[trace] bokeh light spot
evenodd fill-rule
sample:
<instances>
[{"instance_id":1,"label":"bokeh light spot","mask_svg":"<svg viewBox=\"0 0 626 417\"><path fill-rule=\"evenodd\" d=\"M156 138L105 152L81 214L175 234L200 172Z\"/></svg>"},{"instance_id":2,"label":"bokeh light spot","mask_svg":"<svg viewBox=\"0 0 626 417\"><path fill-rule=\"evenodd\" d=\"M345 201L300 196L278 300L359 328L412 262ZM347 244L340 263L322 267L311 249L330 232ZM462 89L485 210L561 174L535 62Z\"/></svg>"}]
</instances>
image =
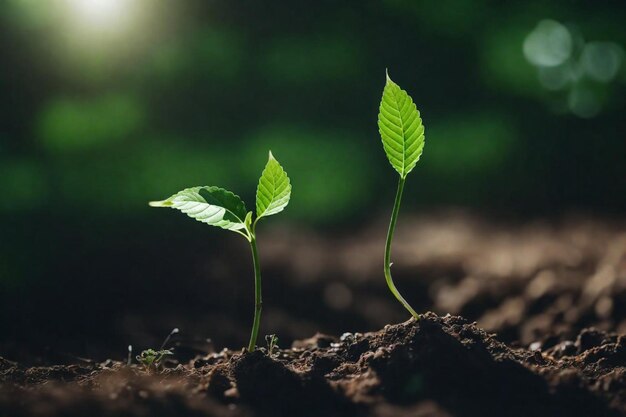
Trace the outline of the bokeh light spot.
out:
<instances>
[{"instance_id":1,"label":"bokeh light spot","mask_svg":"<svg viewBox=\"0 0 626 417\"><path fill-rule=\"evenodd\" d=\"M623 61L623 49L617 44L610 42L590 42L585 45L580 58L582 66L587 74L593 79L600 82L610 82L617 74Z\"/></svg>"},{"instance_id":2,"label":"bokeh light spot","mask_svg":"<svg viewBox=\"0 0 626 417\"><path fill-rule=\"evenodd\" d=\"M582 87L578 87L571 90L568 96L568 106L571 112L580 117L585 118L590 118L596 116L601 109L601 104L598 95L591 89Z\"/></svg>"},{"instance_id":3,"label":"bokeh light spot","mask_svg":"<svg viewBox=\"0 0 626 417\"><path fill-rule=\"evenodd\" d=\"M569 86L570 82L574 79L573 69L571 66L563 65L562 66L552 67L538 67L538 77L541 84L546 89L554 91L561 90Z\"/></svg>"},{"instance_id":4,"label":"bokeh light spot","mask_svg":"<svg viewBox=\"0 0 626 417\"><path fill-rule=\"evenodd\" d=\"M572 37L568 29L563 25L553 20L542 20L531 33L529 33L524 42L523 47L524 54L528 61L535 65L551 67L560 65L570 58L572 52L573 44Z\"/></svg>"}]
</instances>

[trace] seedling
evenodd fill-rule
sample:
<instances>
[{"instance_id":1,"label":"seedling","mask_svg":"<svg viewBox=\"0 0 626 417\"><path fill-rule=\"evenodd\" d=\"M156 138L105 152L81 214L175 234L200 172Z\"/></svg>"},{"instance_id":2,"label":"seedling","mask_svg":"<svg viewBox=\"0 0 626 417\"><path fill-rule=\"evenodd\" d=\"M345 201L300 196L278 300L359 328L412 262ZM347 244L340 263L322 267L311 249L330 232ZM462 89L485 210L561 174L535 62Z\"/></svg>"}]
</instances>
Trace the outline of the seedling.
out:
<instances>
[{"instance_id":1,"label":"seedling","mask_svg":"<svg viewBox=\"0 0 626 417\"><path fill-rule=\"evenodd\" d=\"M268 356L272 356L274 354L274 350L278 348L278 344L279 340L277 336L278 335L272 334L271 335L267 335L266 334L265 339L267 346L267 352Z\"/></svg>"},{"instance_id":2,"label":"seedling","mask_svg":"<svg viewBox=\"0 0 626 417\"><path fill-rule=\"evenodd\" d=\"M395 83L390 78L387 72L385 85L380 105L378 117L378 125L384 149L388 159L392 166L399 174L399 180L386 241L384 260L384 271L386 282L391 292L406 309L418 320L419 316L398 291L393 281L391 273L391 246L406 178L416 165L423 151L425 139L423 126L420 114L410 96Z\"/></svg>"},{"instance_id":3,"label":"seedling","mask_svg":"<svg viewBox=\"0 0 626 417\"><path fill-rule=\"evenodd\" d=\"M174 328L167 336L159 349L160 350L149 349L142 351L141 354L136 356L137 361L143 365L148 370L158 370L166 356L170 356L174 354L172 349L164 349L167 344L173 335L179 332L179 328ZM132 351L132 347L130 344L128 348L129 352L128 365L130 365L130 355Z\"/></svg>"},{"instance_id":4,"label":"seedling","mask_svg":"<svg viewBox=\"0 0 626 417\"><path fill-rule=\"evenodd\" d=\"M173 351L168 349L162 349L157 351L152 349L148 349L141 352L141 354L136 356L136 359L148 370L158 370L160 367L164 358L167 356L173 355Z\"/></svg>"},{"instance_id":5,"label":"seedling","mask_svg":"<svg viewBox=\"0 0 626 417\"><path fill-rule=\"evenodd\" d=\"M256 239L256 225L261 218L279 213L288 205L291 194L291 184L286 172L270 152L268 161L260 177L256 195L256 217L253 222L253 211L247 211L244 203L240 197L229 191L215 186L203 186L188 188L177 193L165 200L149 203L154 207L168 207L176 209L201 222L235 232L243 237L249 242L252 254L255 279L255 309L251 335L248 347L249 352L255 350L260 324L262 305L261 280L261 272Z\"/></svg>"}]
</instances>

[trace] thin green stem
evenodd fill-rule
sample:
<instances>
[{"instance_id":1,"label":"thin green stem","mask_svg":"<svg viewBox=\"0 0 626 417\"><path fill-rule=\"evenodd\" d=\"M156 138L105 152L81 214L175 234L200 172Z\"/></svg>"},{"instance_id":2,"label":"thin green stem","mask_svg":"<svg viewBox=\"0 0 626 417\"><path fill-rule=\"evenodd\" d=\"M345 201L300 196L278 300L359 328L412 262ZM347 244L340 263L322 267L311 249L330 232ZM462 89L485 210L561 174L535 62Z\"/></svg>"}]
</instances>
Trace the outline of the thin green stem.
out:
<instances>
[{"instance_id":1,"label":"thin green stem","mask_svg":"<svg viewBox=\"0 0 626 417\"><path fill-rule=\"evenodd\" d=\"M251 353L255 349L259 331L262 308L261 274L260 264L256 242L256 237L253 229L250 234L250 243L254 267L255 283L255 307L253 324L248 349Z\"/></svg>"},{"instance_id":2,"label":"thin green stem","mask_svg":"<svg viewBox=\"0 0 626 417\"><path fill-rule=\"evenodd\" d=\"M386 282L391 292L396 298L411 314L414 318L419 319L419 316L416 312L403 297L397 289L393 281L391 274L391 246L394 232L398 216L404 186L405 178L401 177L399 181L393 209L386 242L384 262L384 271Z\"/></svg>"}]
</instances>

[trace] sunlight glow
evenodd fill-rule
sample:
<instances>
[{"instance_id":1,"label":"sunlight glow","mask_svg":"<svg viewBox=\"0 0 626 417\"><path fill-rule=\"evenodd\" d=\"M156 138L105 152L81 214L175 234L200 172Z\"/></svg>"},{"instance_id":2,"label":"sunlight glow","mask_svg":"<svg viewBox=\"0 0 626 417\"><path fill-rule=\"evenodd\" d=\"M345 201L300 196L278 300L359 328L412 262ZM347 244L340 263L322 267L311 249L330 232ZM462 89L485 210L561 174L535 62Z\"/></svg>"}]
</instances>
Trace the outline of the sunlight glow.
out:
<instances>
[{"instance_id":1,"label":"sunlight glow","mask_svg":"<svg viewBox=\"0 0 626 417\"><path fill-rule=\"evenodd\" d=\"M116 30L122 27L127 23L135 2L135 0L66 0L67 5L72 12L77 22L83 27L92 30Z\"/></svg>"}]
</instances>

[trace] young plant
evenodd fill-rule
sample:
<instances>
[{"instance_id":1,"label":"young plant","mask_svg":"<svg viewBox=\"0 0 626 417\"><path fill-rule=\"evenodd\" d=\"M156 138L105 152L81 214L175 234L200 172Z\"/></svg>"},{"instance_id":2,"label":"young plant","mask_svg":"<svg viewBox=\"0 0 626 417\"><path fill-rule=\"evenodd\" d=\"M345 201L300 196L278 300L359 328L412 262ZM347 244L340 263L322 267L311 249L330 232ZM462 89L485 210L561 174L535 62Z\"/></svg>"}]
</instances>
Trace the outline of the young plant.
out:
<instances>
[{"instance_id":1,"label":"young plant","mask_svg":"<svg viewBox=\"0 0 626 417\"><path fill-rule=\"evenodd\" d=\"M420 115L410 96L389 78L387 74L378 116L378 125L384 149L388 159L392 166L399 174L399 180L386 241L384 260L384 271L386 282L391 292L410 313L418 320L419 316L398 291L393 281L391 273L391 245L396 224L406 178L416 165L422 155L425 140L424 129Z\"/></svg>"},{"instance_id":2,"label":"young plant","mask_svg":"<svg viewBox=\"0 0 626 417\"><path fill-rule=\"evenodd\" d=\"M173 349L165 349L165 347L174 334L180 333L178 328L174 328L165 339L159 350L149 349L142 351L141 354L136 356L137 361L143 365L148 370L158 371L162 363L166 356L170 356L174 354ZM130 344L128 348L129 353L127 365L131 365L131 359L132 347Z\"/></svg>"},{"instance_id":3,"label":"young plant","mask_svg":"<svg viewBox=\"0 0 626 417\"><path fill-rule=\"evenodd\" d=\"M267 352L268 356L273 356L274 354L274 350L278 349L280 347L278 346L279 340L277 336L278 335L273 334L269 335L265 335L265 339L267 347Z\"/></svg>"},{"instance_id":4,"label":"young plant","mask_svg":"<svg viewBox=\"0 0 626 417\"><path fill-rule=\"evenodd\" d=\"M245 238L249 243L251 248L255 280L255 308L252 329L248 349L251 353L255 349L260 325L262 306L261 279L261 271L256 239L256 225L261 218L279 213L288 205L291 194L291 184L286 172L270 152L268 161L260 177L256 195L256 216L254 220L252 211L247 211L244 203L240 197L229 191L215 186L202 186L185 189L162 201L151 202L149 206L158 207L168 207L176 209L201 222L235 232Z\"/></svg>"},{"instance_id":5,"label":"young plant","mask_svg":"<svg viewBox=\"0 0 626 417\"><path fill-rule=\"evenodd\" d=\"M143 365L148 371L152 370L157 371L160 367L164 358L167 356L173 355L173 351L169 349L162 349L157 351L153 349L148 349L141 352L141 354L136 356L137 361Z\"/></svg>"}]
</instances>

